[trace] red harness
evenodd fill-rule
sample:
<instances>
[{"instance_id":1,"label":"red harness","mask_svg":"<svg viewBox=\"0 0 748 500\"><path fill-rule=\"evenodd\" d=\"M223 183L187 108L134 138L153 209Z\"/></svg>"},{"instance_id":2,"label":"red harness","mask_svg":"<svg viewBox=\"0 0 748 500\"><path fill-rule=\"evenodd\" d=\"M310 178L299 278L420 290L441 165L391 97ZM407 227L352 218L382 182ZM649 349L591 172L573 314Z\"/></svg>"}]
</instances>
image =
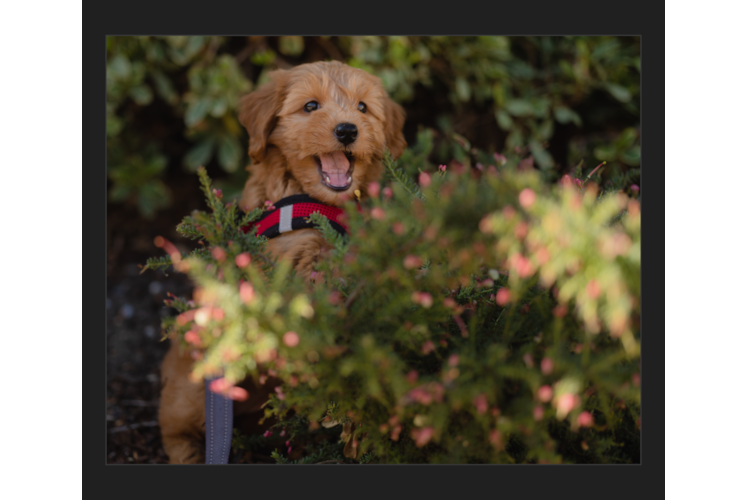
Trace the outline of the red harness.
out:
<instances>
[{"instance_id":1,"label":"red harness","mask_svg":"<svg viewBox=\"0 0 748 500\"><path fill-rule=\"evenodd\" d=\"M258 236L264 236L270 239L278 236L283 233L295 230L314 227L313 223L307 219L312 213L318 212L329 220L332 227L342 235L347 235L347 226L341 222L344 210L340 208L324 204L317 200L305 194L300 194L284 198L274 204L275 209L267 212L257 221L242 227L242 231L246 233L256 228Z\"/></svg>"}]
</instances>

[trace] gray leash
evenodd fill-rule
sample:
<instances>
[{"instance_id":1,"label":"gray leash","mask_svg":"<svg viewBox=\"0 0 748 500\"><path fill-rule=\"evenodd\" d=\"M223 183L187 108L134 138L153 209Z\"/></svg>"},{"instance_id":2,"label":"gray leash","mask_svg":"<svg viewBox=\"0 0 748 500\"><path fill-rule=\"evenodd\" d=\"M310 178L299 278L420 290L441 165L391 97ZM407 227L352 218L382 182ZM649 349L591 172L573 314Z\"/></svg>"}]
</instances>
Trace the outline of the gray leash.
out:
<instances>
[{"instance_id":1,"label":"gray leash","mask_svg":"<svg viewBox=\"0 0 748 500\"><path fill-rule=\"evenodd\" d=\"M215 393L209 389L209 385L212 379L205 379L205 408L206 464L227 464L231 447L233 428L233 402L231 399Z\"/></svg>"}]
</instances>

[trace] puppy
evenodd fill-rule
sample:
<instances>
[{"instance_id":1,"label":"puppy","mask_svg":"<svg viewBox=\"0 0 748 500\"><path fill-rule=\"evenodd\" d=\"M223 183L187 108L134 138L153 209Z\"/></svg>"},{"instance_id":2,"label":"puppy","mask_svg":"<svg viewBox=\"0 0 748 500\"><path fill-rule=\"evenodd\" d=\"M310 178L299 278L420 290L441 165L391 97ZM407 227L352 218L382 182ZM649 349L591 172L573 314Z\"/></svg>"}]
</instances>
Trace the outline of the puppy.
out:
<instances>
[{"instance_id":1,"label":"puppy","mask_svg":"<svg viewBox=\"0 0 748 500\"><path fill-rule=\"evenodd\" d=\"M407 146L402 131L406 114L401 107L389 99L379 79L363 71L338 62L317 62L271 73L269 82L241 99L238 118L249 134L249 154L253 164L246 169L251 173L241 195L240 206L247 211L293 195L305 194L327 205L340 206L358 190L365 198L368 184L379 179L383 170L382 158L386 147L396 159ZM172 342L161 369L162 388L159 418L163 443L171 463L204 463L205 434L204 385L187 379L193 362L187 352L181 352L177 342ZM281 259L290 259L298 273L309 279L316 263L330 247L316 229L306 228L283 233L269 240L269 250ZM280 381L271 377L263 385L248 379L239 384L251 394L248 400L234 403L234 426L246 433L262 430L257 423L262 416L261 408Z\"/></svg>"}]
</instances>

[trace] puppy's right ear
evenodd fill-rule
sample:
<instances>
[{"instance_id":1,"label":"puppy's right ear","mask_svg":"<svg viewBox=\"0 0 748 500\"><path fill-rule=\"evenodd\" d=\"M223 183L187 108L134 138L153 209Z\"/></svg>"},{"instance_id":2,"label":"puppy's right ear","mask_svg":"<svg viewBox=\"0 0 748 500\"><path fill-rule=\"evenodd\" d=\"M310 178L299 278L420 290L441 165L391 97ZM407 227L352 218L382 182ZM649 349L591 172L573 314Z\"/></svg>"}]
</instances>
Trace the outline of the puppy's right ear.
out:
<instances>
[{"instance_id":1,"label":"puppy's right ear","mask_svg":"<svg viewBox=\"0 0 748 500\"><path fill-rule=\"evenodd\" d=\"M264 84L253 92L240 99L238 117L241 124L247 129L249 136L249 154L254 162L260 162L264 159L267 146L268 139L277 122L277 114L281 108L285 92L284 77L285 70L277 70L270 73L270 81Z\"/></svg>"}]
</instances>

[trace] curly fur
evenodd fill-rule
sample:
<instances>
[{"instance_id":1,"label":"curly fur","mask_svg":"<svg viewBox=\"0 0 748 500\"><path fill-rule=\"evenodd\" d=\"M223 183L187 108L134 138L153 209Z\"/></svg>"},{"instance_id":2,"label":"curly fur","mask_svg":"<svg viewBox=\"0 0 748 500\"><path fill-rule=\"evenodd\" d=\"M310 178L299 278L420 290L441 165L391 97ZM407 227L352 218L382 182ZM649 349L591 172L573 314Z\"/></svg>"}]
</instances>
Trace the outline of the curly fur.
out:
<instances>
[{"instance_id":1,"label":"curly fur","mask_svg":"<svg viewBox=\"0 0 748 500\"><path fill-rule=\"evenodd\" d=\"M239 204L245 210L262 207L267 200L274 202L291 195L305 193L327 204L339 206L352 198L356 189L365 198L368 184L379 179L383 170L383 154L386 146L396 159L407 145L402 133L405 117L403 109L388 97L379 79L361 70L336 62L316 62L270 73L270 81L240 100L239 120L249 133L249 154L253 164L247 168L250 174ZM192 361L187 352L179 352L178 344L174 341L162 364L162 391L159 419L163 442L171 463L204 463L204 384L189 381ZM283 234L269 241L269 250L280 258L291 259L297 272L308 279L317 262L329 247L317 230L303 229ZM342 151L355 157L351 186L345 191L332 191L323 184L313 157ZM279 381L272 378L261 386L249 379L240 384L251 394L247 401L235 404L235 426L246 432L263 430L256 422L261 416L261 406ZM356 124L358 135L354 142L344 147L332 131L340 123ZM304 112L304 105L311 100L319 102L319 110ZM363 113L357 109L359 102L365 103L368 109Z\"/></svg>"}]
</instances>

